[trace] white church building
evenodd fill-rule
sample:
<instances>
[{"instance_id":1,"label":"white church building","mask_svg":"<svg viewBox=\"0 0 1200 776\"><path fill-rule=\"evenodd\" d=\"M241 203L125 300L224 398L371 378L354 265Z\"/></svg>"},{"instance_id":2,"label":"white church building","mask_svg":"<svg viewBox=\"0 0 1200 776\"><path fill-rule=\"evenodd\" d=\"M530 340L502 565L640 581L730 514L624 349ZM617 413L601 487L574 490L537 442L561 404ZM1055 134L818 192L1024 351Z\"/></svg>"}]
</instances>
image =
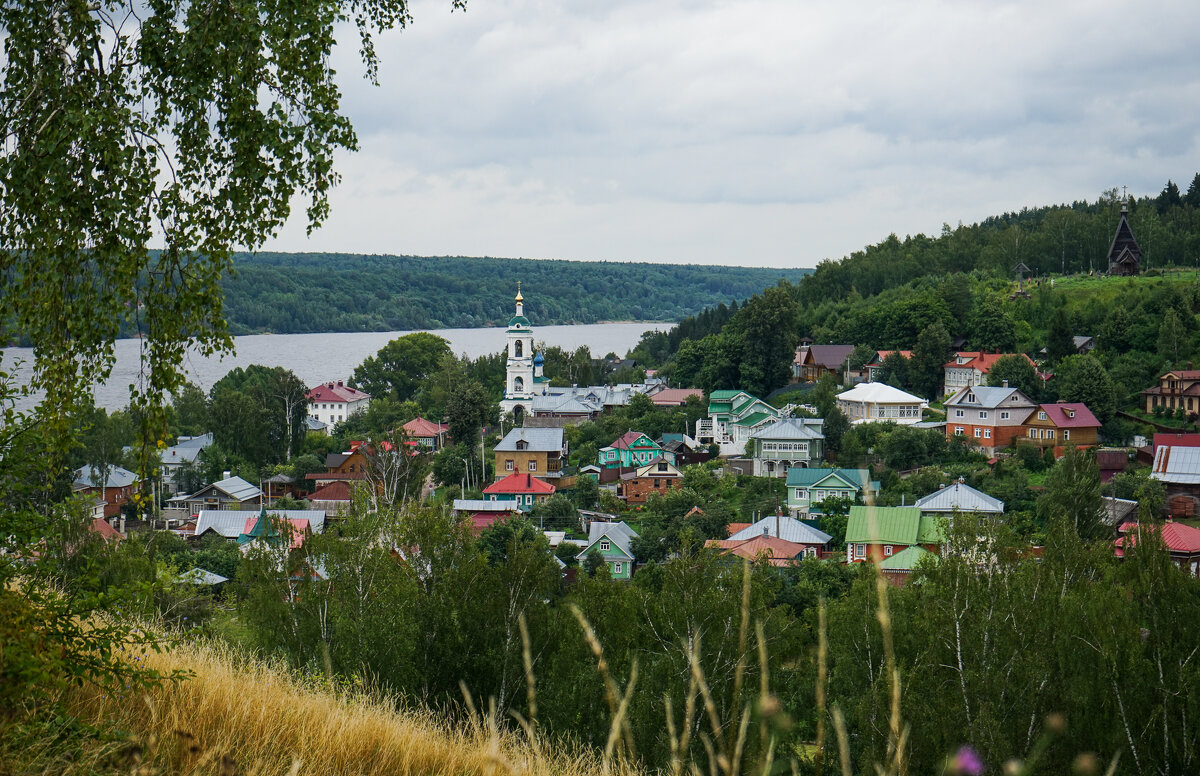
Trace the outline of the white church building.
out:
<instances>
[{"instance_id":1,"label":"white church building","mask_svg":"<svg viewBox=\"0 0 1200 776\"><path fill-rule=\"evenodd\" d=\"M542 374L543 356L535 351L531 324L524 314L523 296L518 282L518 291L515 300L515 316L508 322L507 338L506 385L504 399L499 403L502 413L512 412L518 423L531 412L534 397L545 394L548 381Z\"/></svg>"}]
</instances>

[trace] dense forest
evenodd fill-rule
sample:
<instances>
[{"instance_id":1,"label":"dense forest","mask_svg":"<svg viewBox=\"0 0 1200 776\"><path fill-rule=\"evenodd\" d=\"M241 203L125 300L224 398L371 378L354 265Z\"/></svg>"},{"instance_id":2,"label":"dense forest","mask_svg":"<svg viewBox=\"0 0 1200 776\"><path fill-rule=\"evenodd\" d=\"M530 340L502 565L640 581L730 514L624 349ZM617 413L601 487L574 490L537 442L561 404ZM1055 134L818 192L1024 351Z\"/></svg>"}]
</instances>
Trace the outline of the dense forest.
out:
<instances>
[{"instance_id":1,"label":"dense forest","mask_svg":"<svg viewBox=\"0 0 1200 776\"><path fill-rule=\"evenodd\" d=\"M262 253L236 255L232 274L223 279L226 312L233 334L374 331L500 326L510 318L518 280L525 284L527 313L538 325L601 322L611 320L677 320L728 300L745 298L782 279L797 281L812 270L686 265L453 257Z\"/></svg>"}]
</instances>

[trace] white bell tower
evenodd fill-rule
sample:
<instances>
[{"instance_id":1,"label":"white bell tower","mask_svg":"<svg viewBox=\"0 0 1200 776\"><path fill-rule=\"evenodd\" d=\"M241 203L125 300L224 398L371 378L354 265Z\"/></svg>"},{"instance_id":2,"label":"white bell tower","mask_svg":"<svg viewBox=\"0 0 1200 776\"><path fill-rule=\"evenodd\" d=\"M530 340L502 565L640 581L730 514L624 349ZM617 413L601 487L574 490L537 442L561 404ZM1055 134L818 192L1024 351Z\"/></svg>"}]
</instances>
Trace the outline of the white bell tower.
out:
<instances>
[{"instance_id":1,"label":"white bell tower","mask_svg":"<svg viewBox=\"0 0 1200 776\"><path fill-rule=\"evenodd\" d=\"M534 343L530 322L524 315L522 294L519 281L517 294L515 298L515 315L509 322L507 332L506 386L504 400L500 403L501 411L505 413L512 411L516 416L530 411L535 390Z\"/></svg>"}]
</instances>

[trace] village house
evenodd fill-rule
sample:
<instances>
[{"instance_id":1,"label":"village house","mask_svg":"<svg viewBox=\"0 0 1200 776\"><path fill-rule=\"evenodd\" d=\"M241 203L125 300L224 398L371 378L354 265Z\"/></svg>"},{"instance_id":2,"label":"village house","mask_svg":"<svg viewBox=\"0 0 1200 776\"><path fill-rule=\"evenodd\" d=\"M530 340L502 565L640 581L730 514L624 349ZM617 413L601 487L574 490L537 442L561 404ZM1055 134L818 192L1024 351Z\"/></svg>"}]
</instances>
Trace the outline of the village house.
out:
<instances>
[{"instance_id":1,"label":"village house","mask_svg":"<svg viewBox=\"0 0 1200 776\"><path fill-rule=\"evenodd\" d=\"M785 567L797 564L805 557L816 557L816 553L809 554L808 549L803 545L767 535L760 535L751 538L739 540L727 539L710 539L705 542L705 548L720 550L722 555L746 559L752 562L764 562L776 567Z\"/></svg>"},{"instance_id":2,"label":"village house","mask_svg":"<svg viewBox=\"0 0 1200 776\"><path fill-rule=\"evenodd\" d=\"M837 406L853 425L876 422L888 422L900 425L910 425L921 421L923 411L929 404L921 398L884 383L865 382L835 396Z\"/></svg>"},{"instance_id":3,"label":"village house","mask_svg":"<svg viewBox=\"0 0 1200 776\"><path fill-rule=\"evenodd\" d=\"M682 475L676 467L664 459L659 458L630 472L621 475L617 487L617 496L630 505L644 504L651 493L663 494L682 485Z\"/></svg>"},{"instance_id":4,"label":"village house","mask_svg":"<svg viewBox=\"0 0 1200 776\"><path fill-rule=\"evenodd\" d=\"M758 429L750 438L751 446L748 451L753 462L752 474L756 476L785 477L792 467L808 467L821 460L824 452L823 418L782 418Z\"/></svg>"},{"instance_id":5,"label":"village house","mask_svg":"<svg viewBox=\"0 0 1200 776\"><path fill-rule=\"evenodd\" d=\"M669 453L673 457L668 457L675 465L681 467L705 462L713 457L706 445L702 445L696 440L682 433L663 433L658 442L665 453Z\"/></svg>"},{"instance_id":6,"label":"village house","mask_svg":"<svg viewBox=\"0 0 1200 776\"><path fill-rule=\"evenodd\" d=\"M176 494L180 489L177 480L177 475L181 467L185 465L194 465L200 452L214 441L212 432L196 436L179 436L175 444L163 450L160 456L161 473L164 492L168 494Z\"/></svg>"},{"instance_id":7,"label":"village house","mask_svg":"<svg viewBox=\"0 0 1200 776\"><path fill-rule=\"evenodd\" d=\"M111 466L105 474L90 466L85 465L76 470L72 488L74 493L90 497L93 507L93 517L113 518L120 515L123 507L135 493L138 481L136 474L119 466Z\"/></svg>"},{"instance_id":8,"label":"village house","mask_svg":"<svg viewBox=\"0 0 1200 776\"><path fill-rule=\"evenodd\" d=\"M257 511L263 507L264 494L259 487L250 483L238 476L232 476L226 471L222 480L210 484L192 494L176 496L170 501L190 515L198 514L202 511L222 510L227 511L247 510L252 508Z\"/></svg>"},{"instance_id":9,"label":"village house","mask_svg":"<svg viewBox=\"0 0 1200 776\"><path fill-rule=\"evenodd\" d=\"M1010 446L1027 433L1023 424L1038 405L1018 389L1005 386L995 387L977 385L961 388L945 401L947 438L965 437L989 455L994 455L998 449Z\"/></svg>"},{"instance_id":10,"label":"village house","mask_svg":"<svg viewBox=\"0 0 1200 776\"><path fill-rule=\"evenodd\" d=\"M988 375L997 361L1009 355L1019 355L1024 358L1036 369L1036 364L1025 354L1015 354L990 353L981 351L963 351L955 354L955 358L944 365L943 395L950 395L968 386L981 386L986 384Z\"/></svg>"},{"instance_id":11,"label":"village house","mask_svg":"<svg viewBox=\"0 0 1200 776\"><path fill-rule=\"evenodd\" d=\"M523 512L531 510L535 504L544 502L557 491L555 486L528 473L519 473L515 472L484 488L483 493L486 500L501 502L515 502L516 508Z\"/></svg>"},{"instance_id":12,"label":"village house","mask_svg":"<svg viewBox=\"0 0 1200 776\"><path fill-rule=\"evenodd\" d=\"M277 547L285 538L289 543L289 549L294 550L300 549L315 530L312 520L306 516L298 516L287 514L289 512L298 512L302 510L287 510L277 513L264 510L245 520L242 532L236 537L236 542L244 554L255 544L265 544Z\"/></svg>"},{"instance_id":13,"label":"village house","mask_svg":"<svg viewBox=\"0 0 1200 776\"><path fill-rule=\"evenodd\" d=\"M913 572L918 564L930 558L934 563L939 559L937 555L920 546L909 546L882 560L878 568L883 578L890 584L897 587L907 584Z\"/></svg>"},{"instance_id":14,"label":"village house","mask_svg":"<svg viewBox=\"0 0 1200 776\"><path fill-rule=\"evenodd\" d=\"M735 390L716 390L709 395L708 419L698 419L695 437L698 442L718 444L722 457L742 455L751 436L761 428L789 414L795 405L777 408L743 391Z\"/></svg>"},{"instance_id":15,"label":"village house","mask_svg":"<svg viewBox=\"0 0 1200 776\"><path fill-rule=\"evenodd\" d=\"M233 542L252 532L261 515L268 514L291 523L295 530L310 533L323 531L326 515L325 510L266 510L260 509L235 509L221 510L203 509L197 514L194 531L190 539L198 540L207 535L219 536Z\"/></svg>"},{"instance_id":16,"label":"village house","mask_svg":"<svg viewBox=\"0 0 1200 776\"><path fill-rule=\"evenodd\" d=\"M888 558L908 547L919 546L931 552L938 552L944 539L943 526L946 518L930 515L923 515L921 509L914 507L895 507L851 506L846 531L847 552L846 563L854 563Z\"/></svg>"},{"instance_id":17,"label":"village house","mask_svg":"<svg viewBox=\"0 0 1200 776\"><path fill-rule=\"evenodd\" d=\"M1200 447L1188 447L1168 445L1161 445L1156 447L1150 477L1162 481L1166 491L1166 509L1168 514L1176 518L1191 518L1197 514L1197 504L1200 500Z\"/></svg>"},{"instance_id":18,"label":"village house","mask_svg":"<svg viewBox=\"0 0 1200 776\"><path fill-rule=\"evenodd\" d=\"M910 360L912 356L912 350L906 350L892 351L890 350L880 350L870 359L864 367L865 373L863 381L870 382L878 382L883 369L883 363L887 357L895 353L899 353L905 360Z\"/></svg>"},{"instance_id":19,"label":"village house","mask_svg":"<svg viewBox=\"0 0 1200 776\"><path fill-rule=\"evenodd\" d=\"M665 450L657 443L644 433L636 431L628 431L608 446L600 449L598 453L598 463L603 469L626 468L644 465L658 458L662 458L670 463L674 464L674 454Z\"/></svg>"},{"instance_id":20,"label":"village house","mask_svg":"<svg viewBox=\"0 0 1200 776\"><path fill-rule=\"evenodd\" d=\"M833 375L840 383L843 379L843 373L847 368L849 359L855 349L855 345L802 345L796 352L793 374L800 382L816 382L826 374Z\"/></svg>"},{"instance_id":21,"label":"village house","mask_svg":"<svg viewBox=\"0 0 1200 776\"><path fill-rule=\"evenodd\" d=\"M651 401L658 407L680 407L685 405L690 398L694 397L703 401L703 391L698 388L665 388L650 394Z\"/></svg>"},{"instance_id":22,"label":"village house","mask_svg":"<svg viewBox=\"0 0 1200 776\"><path fill-rule=\"evenodd\" d=\"M344 421L355 412L366 409L370 401L371 395L346 385L341 381L331 381L311 389L306 396L308 417L326 425L326 433L330 433L333 426Z\"/></svg>"},{"instance_id":23,"label":"village house","mask_svg":"<svg viewBox=\"0 0 1200 776\"><path fill-rule=\"evenodd\" d=\"M531 474L542 479L556 479L562 476L562 470L568 454L568 446L562 428L527 428L519 427L509 431L501 442L494 448L495 474L497 478L504 478L515 473Z\"/></svg>"},{"instance_id":24,"label":"village house","mask_svg":"<svg viewBox=\"0 0 1200 776\"><path fill-rule=\"evenodd\" d=\"M635 560L631 547L632 540L639 536L633 529L623 522L610 522L592 521L589 526L589 534L588 543L576 557L581 563L585 562L589 554L593 552L598 553L608 567L610 577L615 580L627 580L631 578L635 568Z\"/></svg>"},{"instance_id":25,"label":"village house","mask_svg":"<svg viewBox=\"0 0 1200 776\"><path fill-rule=\"evenodd\" d=\"M1145 413L1153 413L1156 407L1162 407L1165 411L1173 413L1178 409L1182 409L1185 414L1200 412L1200 370L1187 369L1170 371L1160 377L1157 385L1142 391Z\"/></svg>"},{"instance_id":26,"label":"village house","mask_svg":"<svg viewBox=\"0 0 1200 776\"><path fill-rule=\"evenodd\" d=\"M1176 564L1188 575L1200 578L1200 530L1188 525L1168 520L1163 523L1150 523L1128 522L1120 526L1121 538L1116 539L1114 543L1116 557L1123 558L1127 550L1136 545L1143 534L1147 532L1157 532L1166 548L1172 561Z\"/></svg>"},{"instance_id":27,"label":"village house","mask_svg":"<svg viewBox=\"0 0 1200 776\"><path fill-rule=\"evenodd\" d=\"M852 501L874 495L879 490L879 483L871 481L869 472L865 469L817 468L791 468L788 473L786 482L787 492L787 508L791 514L799 517L822 514L818 505L825 500L836 498L846 498Z\"/></svg>"},{"instance_id":28,"label":"village house","mask_svg":"<svg viewBox=\"0 0 1200 776\"><path fill-rule=\"evenodd\" d=\"M925 516L937 516L952 518L955 513L1000 516L1004 511L1004 502L965 484L963 478L957 480L917 500L913 505Z\"/></svg>"},{"instance_id":29,"label":"village house","mask_svg":"<svg viewBox=\"0 0 1200 776\"><path fill-rule=\"evenodd\" d=\"M1059 403L1040 405L1029 415L1024 424L1026 443L1052 449L1055 458L1061 458L1067 447L1091 448L1098 444L1101 424L1084 403Z\"/></svg>"},{"instance_id":30,"label":"village house","mask_svg":"<svg viewBox=\"0 0 1200 776\"><path fill-rule=\"evenodd\" d=\"M489 499L454 499L452 513L471 521L471 526L476 537L484 530L498 522L502 522L521 513L515 500L495 500Z\"/></svg>"},{"instance_id":31,"label":"village house","mask_svg":"<svg viewBox=\"0 0 1200 776\"><path fill-rule=\"evenodd\" d=\"M442 449L446 442L446 438L449 428L448 424L434 422L419 416L401 426L403 433L409 440L415 441L420 450L428 452L436 452Z\"/></svg>"},{"instance_id":32,"label":"village house","mask_svg":"<svg viewBox=\"0 0 1200 776\"><path fill-rule=\"evenodd\" d=\"M352 484L345 481L335 481L327 484L317 489L307 496L307 500L313 508L325 511L329 517L339 517L346 514L349 510L352 498Z\"/></svg>"},{"instance_id":33,"label":"village house","mask_svg":"<svg viewBox=\"0 0 1200 776\"><path fill-rule=\"evenodd\" d=\"M798 519L777 513L762 518L731 533L727 541L742 542L757 538L770 537L792 543L800 547L803 555L807 557L817 557L826 550L832 537L828 534Z\"/></svg>"}]
</instances>

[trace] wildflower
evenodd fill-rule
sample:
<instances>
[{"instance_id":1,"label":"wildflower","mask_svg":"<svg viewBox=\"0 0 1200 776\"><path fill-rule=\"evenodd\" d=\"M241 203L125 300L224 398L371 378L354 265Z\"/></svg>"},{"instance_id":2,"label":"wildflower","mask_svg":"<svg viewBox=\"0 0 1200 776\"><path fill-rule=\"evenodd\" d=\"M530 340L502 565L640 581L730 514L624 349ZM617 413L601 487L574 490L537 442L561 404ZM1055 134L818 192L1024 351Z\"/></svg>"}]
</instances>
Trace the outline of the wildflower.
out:
<instances>
[{"instance_id":1,"label":"wildflower","mask_svg":"<svg viewBox=\"0 0 1200 776\"><path fill-rule=\"evenodd\" d=\"M961 776L981 776L985 771L984 763L977 752L969 746L962 746L948 762L947 772Z\"/></svg>"}]
</instances>

